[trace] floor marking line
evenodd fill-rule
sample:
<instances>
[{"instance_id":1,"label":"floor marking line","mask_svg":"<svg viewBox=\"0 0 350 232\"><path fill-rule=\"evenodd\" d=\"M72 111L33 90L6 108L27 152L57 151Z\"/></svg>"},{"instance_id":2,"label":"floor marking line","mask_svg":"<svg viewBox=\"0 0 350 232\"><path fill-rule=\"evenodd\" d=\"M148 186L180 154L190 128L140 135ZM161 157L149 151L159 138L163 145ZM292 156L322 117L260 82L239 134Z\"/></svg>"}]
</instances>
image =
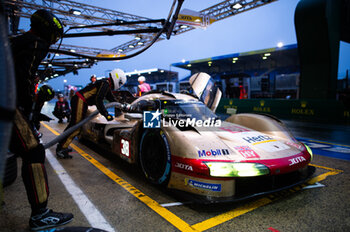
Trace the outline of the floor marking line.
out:
<instances>
[{"instance_id":1,"label":"floor marking line","mask_svg":"<svg viewBox=\"0 0 350 232\"><path fill-rule=\"evenodd\" d=\"M339 174L341 172L330 171L325 173L324 173L311 179L308 182L307 180L307 184L311 185L326 179L328 176L335 175Z\"/></svg>"},{"instance_id":2,"label":"floor marking line","mask_svg":"<svg viewBox=\"0 0 350 232\"><path fill-rule=\"evenodd\" d=\"M331 171L340 173L344 171L343 170L331 168L327 167L314 164L310 164L312 163L308 164L311 166L315 166L314 167L323 169Z\"/></svg>"},{"instance_id":3,"label":"floor marking line","mask_svg":"<svg viewBox=\"0 0 350 232\"><path fill-rule=\"evenodd\" d=\"M111 232L115 232L116 230L112 228L112 227L106 220L99 211L89 199L83 192L75 183L73 180L54 156L50 150L46 150L46 157L49 162L51 166L54 170L65 187L67 191L71 196L91 226L97 228L105 230Z\"/></svg>"},{"instance_id":4,"label":"floor marking line","mask_svg":"<svg viewBox=\"0 0 350 232\"><path fill-rule=\"evenodd\" d=\"M86 153L76 145L72 143L70 146L75 150L88 161L101 171L106 175L112 180L131 194L141 201L175 227L182 231L197 231L190 226L190 225L174 214L167 209L163 207L158 203L130 184L107 168L98 161L91 156ZM55 136L60 134L50 127L49 131L54 132ZM47 129L49 126L44 124Z\"/></svg>"},{"instance_id":5,"label":"floor marking line","mask_svg":"<svg viewBox=\"0 0 350 232\"><path fill-rule=\"evenodd\" d=\"M328 142L321 141L317 140L307 139L303 139L306 140L309 142L323 143L326 144L338 146L350 147L350 145L339 144Z\"/></svg>"},{"instance_id":6,"label":"floor marking line","mask_svg":"<svg viewBox=\"0 0 350 232\"><path fill-rule=\"evenodd\" d=\"M191 226L176 215L171 212L152 199L142 192L114 173L92 157L86 153L74 144L71 144L71 147L75 150L106 175L112 180L127 191L149 207L170 223L177 228L182 231L196 231Z\"/></svg>"},{"instance_id":7,"label":"floor marking line","mask_svg":"<svg viewBox=\"0 0 350 232\"><path fill-rule=\"evenodd\" d=\"M57 136L61 134L57 132L52 128L46 124L42 122L40 123L43 125L50 131Z\"/></svg>"},{"instance_id":8,"label":"floor marking line","mask_svg":"<svg viewBox=\"0 0 350 232\"><path fill-rule=\"evenodd\" d=\"M186 204L187 203L179 202L174 202L172 203L167 203L159 204L163 207L167 207L178 206Z\"/></svg>"},{"instance_id":9,"label":"floor marking line","mask_svg":"<svg viewBox=\"0 0 350 232\"><path fill-rule=\"evenodd\" d=\"M325 187L325 185L321 184L318 182L316 182L316 183L312 185L308 185L302 188L303 190L308 189L318 188Z\"/></svg>"},{"instance_id":10,"label":"floor marking line","mask_svg":"<svg viewBox=\"0 0 350 232\"><path fill-rule=\"evenodd\" d=\"M194 225L192 227L200 231L203 231L211 228L230 220L234 218L254 210L260 207L268 204L272 202L272 200L265 197L250 203L246 204L233 210L227 212L216 216Z\"/></svg>"}]
</instances>

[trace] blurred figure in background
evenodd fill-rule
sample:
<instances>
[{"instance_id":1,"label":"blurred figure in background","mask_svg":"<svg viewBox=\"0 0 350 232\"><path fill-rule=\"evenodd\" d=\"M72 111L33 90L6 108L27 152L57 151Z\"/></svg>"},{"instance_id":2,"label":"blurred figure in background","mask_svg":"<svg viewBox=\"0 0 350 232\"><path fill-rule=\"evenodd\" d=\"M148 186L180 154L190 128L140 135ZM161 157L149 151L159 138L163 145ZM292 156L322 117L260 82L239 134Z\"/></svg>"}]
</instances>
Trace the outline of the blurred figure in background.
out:
<instances>
[{"instance_id":1,"label":"blurred figure in background","mask_svg":"<svg viewBox=\"0 0 350 232\"><path fill-rule=\"evenodd\" d=\"M138 79L139 84L138 87L138 91L137 96L141 96L145 93L149 92L151 89L150 85L144 81L146 81L146 78L144 76L140 76Z\"/></svg>"},{"instance_id":2,"label":"blurred figure in background","mask_svg":"<svg viewBox=\"0 0 350 232\"><path fill-rule=\"evenodd\" d=\"M58 123L63 123L63 119L66 118L68 123L70 119L70 107L68 101L64 98L63 94L58 94L58 100L55 105L54 111L52 112L54 116L58 118L59 119Z\"/></svg>"}]
</instances>

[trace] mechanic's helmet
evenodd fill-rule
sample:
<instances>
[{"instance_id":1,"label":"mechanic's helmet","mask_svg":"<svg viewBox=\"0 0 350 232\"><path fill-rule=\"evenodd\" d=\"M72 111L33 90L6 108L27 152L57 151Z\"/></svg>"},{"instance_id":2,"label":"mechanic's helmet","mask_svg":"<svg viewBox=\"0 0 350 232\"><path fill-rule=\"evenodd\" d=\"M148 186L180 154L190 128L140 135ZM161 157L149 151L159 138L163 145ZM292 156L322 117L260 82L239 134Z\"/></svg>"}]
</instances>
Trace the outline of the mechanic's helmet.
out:
<instances>
[{"instance_id":1,"label":"mechanic's helmet","mask_svg":"<svg viewBox=\"0 0 350 232\"><path fill-rule=\"evenodd\" d=\"M91 74L90 81L92 80L92 78L96 78L96 75L94 73L92 76Z\"/></svg>"},{"instance_id":2,"label":"mechanic's helmet","mask_svg":"<svg viewBox=\"0 0 350 232\"><path fill-rule=\"evenodd\" d=\"M116 90L120 88L127 80L126 76L123 70L119 69L113 69L109 74L111 79L114 86L114 90Z\"/></svg>"},{"instance_id":3,"label":"mechanic's helmet","mask_svg":"<svg viewBox=\"0 0 350 232\"><path fill-rule=\"evenodd\" d=\"M48 101L54 98L55 94L55 92L51 86L47 85L42 85L44 86L41 86L38 92L38 98L43 101Z\"/></svg>"},{"instance_id":4,"label":"mechanic's helmet","mask_svg":"<svg viewBox=\"0 0 350 232\"><path fill-rule=\"evenodd\" d=\"M40 37L48 42L48 43L53 44L57 42L63 35L63 25L59 19L52 13L49 11L44 9L40 9L35 12L31 17L31 27Z\"/></svg>"},{"instance_id":5,"label":"mechanic's helmet","mask_svg":"<svg viewBox=\"0 0 350 232\"><path fill-rule=\"evenodd\" d=\"M138 79L139 82L145 82L146 80L147 79L143 76L140 76Z\"/></svg>"}]
</instances>

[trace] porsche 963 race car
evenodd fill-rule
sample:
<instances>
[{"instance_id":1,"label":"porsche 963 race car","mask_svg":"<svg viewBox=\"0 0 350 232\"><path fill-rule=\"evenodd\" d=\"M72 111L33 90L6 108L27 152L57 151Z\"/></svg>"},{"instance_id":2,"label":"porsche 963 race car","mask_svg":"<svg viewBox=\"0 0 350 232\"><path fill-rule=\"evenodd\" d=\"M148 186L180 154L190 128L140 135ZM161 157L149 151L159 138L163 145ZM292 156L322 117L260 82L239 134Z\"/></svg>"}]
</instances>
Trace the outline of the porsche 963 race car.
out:
<instances>
[{"instance_id":1,"label":"porsche 963 race car","mask_svg":"<svg viewBox=\"0 0 350 232\"><path fill-rule=\"evenodd\" d=\"M140 113L124 113L110 122L106 121L103 116L98 116L83 126L81 137L97 144L106 144L111 152L130 163L139 164L146 178L153 184L164 185L194 198L211 202L237 200L281 190L304 182L313 174L314 168L308 165L312 159L312 152L308 147L295 139L281 121L273 117L249 113L232 115L222 122L214 112L221 97L221 92L207 73L198 73L190 78L193 94L185 93L151 92L133 101L131 105L136 105L142 101L150 103L153 107ZM94 111L93 106L90 111Z\"/></svg>"}]
</instances>

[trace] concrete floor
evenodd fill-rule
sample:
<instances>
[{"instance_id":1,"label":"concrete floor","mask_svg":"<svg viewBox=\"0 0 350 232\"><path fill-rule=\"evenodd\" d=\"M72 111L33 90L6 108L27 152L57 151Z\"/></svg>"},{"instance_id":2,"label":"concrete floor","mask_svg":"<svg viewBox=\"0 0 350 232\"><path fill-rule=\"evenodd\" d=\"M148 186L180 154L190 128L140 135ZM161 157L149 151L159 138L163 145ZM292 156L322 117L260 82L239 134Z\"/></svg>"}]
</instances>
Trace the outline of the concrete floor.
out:
<instances>
[{"instance_id":1,"label":"concrete floor","mask_svg":"<svg viewBox=\"0 0 350 232\"><path fill-rule=\"evenodd\" d=\"M267 196L248 200L243 202L205 205L187 203L182 205L162 207L158 204L184 202L184 200L165 190L147 183L141 172L136 166L130 165L118 158L111 156L96 148L82 144L75 140L76 149L73 153L74 158L69 160L57 160L67 173L115 231L262 231L350 231L350 162L316 154L312 163L317 169L313 181L325 186L307 189L296 188ZM0 211L0 231L27 231L30 211L22 181L19 176L13 185L4 188L4 203ZM90 226L90 223L59 178L60 172L56 170L47 162L46 166L49 178L50 190L49 207L55 210L74 213L74 219L68 226ZM301 132L303 127L308 128L313 126L289 123L298 136L307 134L307 131ZM43 125L41 129L44 135L43 139L45 143L57 137ZM61 133L66 125L51 121L47 125L54 130ZM341 143L345 141L330 138L323 135L322 140ZM55 147L49 150L55 155ZM306 138L314 138L312 134Z\"/></svg>"}]
</instances>

